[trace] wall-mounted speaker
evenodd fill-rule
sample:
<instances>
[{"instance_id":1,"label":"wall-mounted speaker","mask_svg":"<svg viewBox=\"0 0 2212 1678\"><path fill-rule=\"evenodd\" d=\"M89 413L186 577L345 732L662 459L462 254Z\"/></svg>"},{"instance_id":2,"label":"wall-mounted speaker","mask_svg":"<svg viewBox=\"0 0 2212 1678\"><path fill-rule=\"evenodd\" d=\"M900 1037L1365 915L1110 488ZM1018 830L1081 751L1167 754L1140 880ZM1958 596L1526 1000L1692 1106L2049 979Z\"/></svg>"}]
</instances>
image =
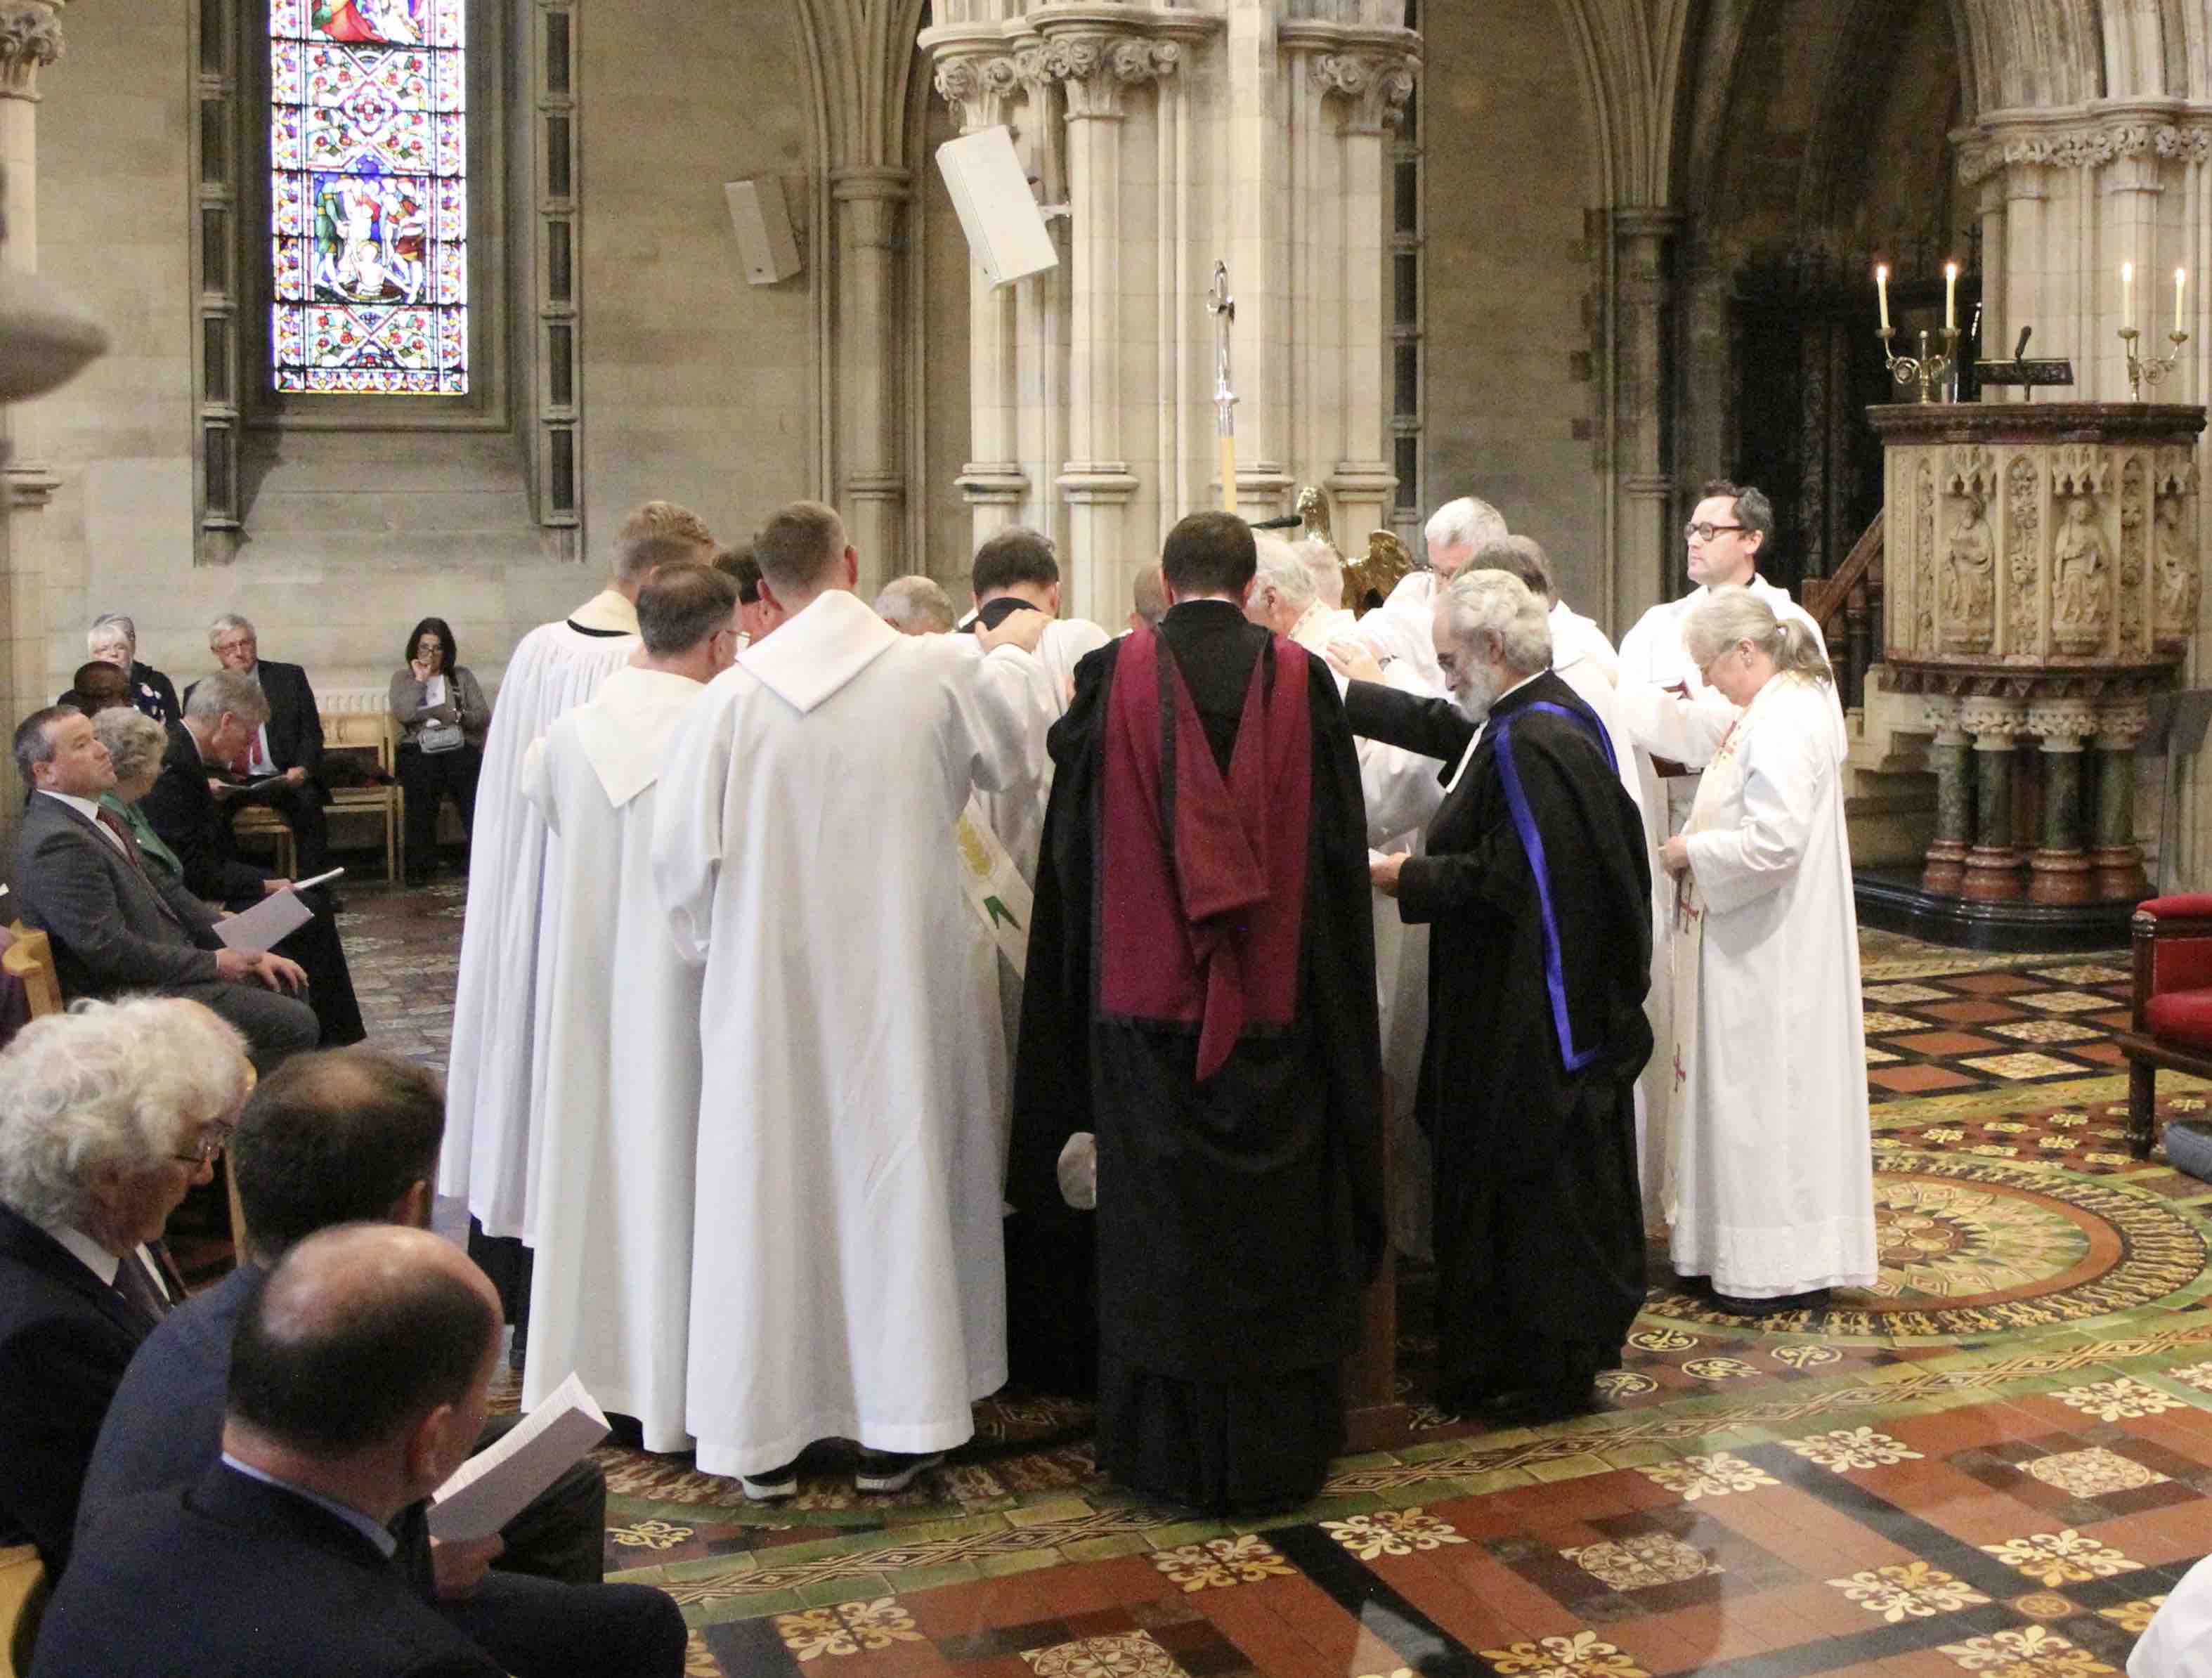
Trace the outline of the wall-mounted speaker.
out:
<instances>
[{"instance_id":1,"label":"wall-mounted speaker","mask_svg":"<svg viewBox=\"0 0 2212 1678\"><path fill-rule=\"evenodd\" d=\"M748 283L757 286L776 284L800 272L802 265L780 179L771 176L725 184L725 192Z\"/></svg>"},{"instance_id":2,"label":"wall-mounted speaker","mask_svg":"<svg viewBox=\"0 0 2212 1678\"><path fill-rule=\"evenodd\" d=\"M994 286L1003 286L1058 265L1058 255L1006 127L1000 125L963 136L938 147L938 161L973 256Z\"/></svg>"}]
</instances>

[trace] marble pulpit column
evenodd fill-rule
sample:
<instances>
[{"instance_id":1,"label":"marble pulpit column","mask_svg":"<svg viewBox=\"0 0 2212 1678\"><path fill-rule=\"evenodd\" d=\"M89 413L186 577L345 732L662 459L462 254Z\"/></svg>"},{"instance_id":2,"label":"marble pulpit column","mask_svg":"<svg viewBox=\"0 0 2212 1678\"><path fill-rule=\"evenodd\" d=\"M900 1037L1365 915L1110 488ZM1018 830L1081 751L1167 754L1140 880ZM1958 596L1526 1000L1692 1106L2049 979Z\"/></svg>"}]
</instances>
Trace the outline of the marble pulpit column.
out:
<instances>
[{"instance_id":1,"label":"marble pulpit column","mask_svg":"<svg viewBox=\"0 0 2212 1678\"><path fill-rule=\"evenodd\" d=\"M1975 810L1974 842L1965 860L1961 893L1966 899L1990 902L2014 899L2021 896L2021 854L2013 829L2014 763L2018 736L2027 729L2027 706L1983 699L1968 701L1961 708L1960 725L1972 737L1974 757Z\"/></svg>"},{"instance_id":2,"label":"marble pulpit column","mask_svg":"<svg viewBox=\"0 0 2212 1678\"><path fill-rule=\"evenodd\" d=\"M2096 718L2095 752L2096 787L2092 860L2095 897L2106 900L2141 897L2149 888L2135 827L2135 756L2137 745L2148 726L2148 706L2129 700L2100 707Z\"/></svg>"},{"instance_id":3,"label":"marble pulpit column","mask_svg":"<svg viewBox=\"0 0 2212 1678\"><path fill-rule=\"evenodd\" d=\"M1926 710L1934 737L1929 757L1937 778L1936 834L1926 853L1923 878L1924 891L1955 895L1962 890L1966 861L1974 838L1973 737L1962 724L1959 700L1940 698L1929 700Z\"/></svg>"},{"instance_id":4,"label":"marble pulpit column","mask_svg":"<svg viewBox=\"0 0 2212 1678\"><path fill-rule=\"evenodd\" d=\"M2084 741L2098 729L2094 707L2087 701L2063 699L2035 702L2030 706L2027 729L2040 744L2041 804L2039 839L2030 863L2029 900L2043 903L2075 903L2091 901L2094 890L2083 802Z\"/></svg>"}]
</instances>

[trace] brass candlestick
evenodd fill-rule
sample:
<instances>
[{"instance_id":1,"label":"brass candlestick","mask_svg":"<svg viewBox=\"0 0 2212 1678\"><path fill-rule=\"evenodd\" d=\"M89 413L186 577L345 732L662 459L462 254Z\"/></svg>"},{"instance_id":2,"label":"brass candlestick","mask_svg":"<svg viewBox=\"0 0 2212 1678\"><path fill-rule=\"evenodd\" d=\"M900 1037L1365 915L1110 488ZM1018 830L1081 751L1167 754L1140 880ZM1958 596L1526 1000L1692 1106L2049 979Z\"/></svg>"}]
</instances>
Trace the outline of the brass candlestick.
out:
<instances>
[{"instance_id":1,"label":"brass candlestick","mask_svg":"<svg viewBox=\"0 0 2212 1678\"><path fill-rule=\"evenodd\" d=\"M1943 329L1944 351L1932 356L1929 350L1930 331L1924 330L1918 332L1919 353L1917 356L1897 356L1890 349L1895 329L1886 326L1878 329L1887 365L1898 386L1905 387L1917 382L1919 388L1918 401L1924 404L1937 401L1937 387L1946 380L1954 367L1960 332L1954 328Z\"/></svg>"},{"instance_id":2,"label":"brass candlestick","mask_svg":"<svg viewBox=\"0 0 2212 1678\"><path fill-rule=\"evenodd\" d=\"M2132 400L2144 401L2142 386L2147 383L2154 386L2175 368L2181 346L2187 342L2190 335L2185 331L2174 331L2168 335L2173 348L2165 356L2140 361L2135 350L2139 334L2134 327L2123 327L2118 333L2125 346L2127 368Z\"/></svg>"}]
</instances>

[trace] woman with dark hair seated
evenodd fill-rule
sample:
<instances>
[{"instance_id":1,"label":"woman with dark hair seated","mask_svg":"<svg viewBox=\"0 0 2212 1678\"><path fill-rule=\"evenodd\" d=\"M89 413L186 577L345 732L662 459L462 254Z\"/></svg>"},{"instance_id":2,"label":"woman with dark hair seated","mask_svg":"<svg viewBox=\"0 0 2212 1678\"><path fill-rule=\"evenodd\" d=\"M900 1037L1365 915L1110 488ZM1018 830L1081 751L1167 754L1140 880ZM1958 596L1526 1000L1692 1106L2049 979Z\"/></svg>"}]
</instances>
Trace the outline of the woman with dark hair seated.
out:
<instances>
[{"instance_id":1,"label":"woman with dark hair seated","mask_svg":"<svg viewBox=\"0 0 2212 1678\"><path fill-rule=\"evenodd\" d=\"M405 664L390 680L390 710L402 730L397 764L404 797L406 879L410 887L426 885L434 862L436 824L442 799L452 794L465 831L472 826L474 796L491 708L471 672L459 665L453 631L443 619L426 617L415 627L407 641Z\"/></svg>"}]
</instances>

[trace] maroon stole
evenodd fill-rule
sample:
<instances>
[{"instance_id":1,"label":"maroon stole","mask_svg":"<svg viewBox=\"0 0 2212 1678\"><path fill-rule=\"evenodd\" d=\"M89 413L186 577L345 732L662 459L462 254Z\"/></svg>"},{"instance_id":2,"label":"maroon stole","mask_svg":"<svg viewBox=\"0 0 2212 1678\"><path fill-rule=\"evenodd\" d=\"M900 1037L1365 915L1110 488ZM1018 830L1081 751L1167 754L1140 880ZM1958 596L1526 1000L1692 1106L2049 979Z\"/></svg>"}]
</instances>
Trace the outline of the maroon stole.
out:
<instances>
[{"instance_id":1,"label":"maroon stole","mask_svg":"<svg viewBox=\"0 0 2212 1678\"><path fill-rule=\"evenodd\" d=\"M1286 1028L1296 1016L1312 778L1307 653L1279 636L1255 662L1226 779L1222 775L1172 654L1156 633L1141 628L1126 638L1116 658L1105 733L1099 875L1098 1006L1101 1016L1129 1023L1200 1028L1196 1073L1201 1081L1219 1071L1247 1028Z\"/></svg>"}]
</instances>

